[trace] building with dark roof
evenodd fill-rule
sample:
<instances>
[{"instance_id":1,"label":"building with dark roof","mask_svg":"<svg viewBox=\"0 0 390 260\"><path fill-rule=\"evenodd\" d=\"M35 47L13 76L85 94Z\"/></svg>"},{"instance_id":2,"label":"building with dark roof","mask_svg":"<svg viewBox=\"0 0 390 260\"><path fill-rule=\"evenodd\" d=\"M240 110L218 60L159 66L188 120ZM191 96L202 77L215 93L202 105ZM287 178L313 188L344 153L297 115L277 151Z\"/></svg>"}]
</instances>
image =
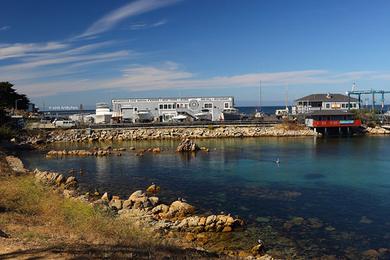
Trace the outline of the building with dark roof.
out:
<instances>
[{"instance_id":1,"label":"building with dark roof","mask_svg":"<svg viewBox=\"0 0 390 260\"><path fill-rule=\"evenodd\" d=\"M349 109L359 109L360 105L358 99L346 96L346 95L331 93L325 94L314 94L310 95L300 98L295 101L295 105L292 109L292 113L295 114L309 113L314 111L329 110L337 110L346 111Z\"/></svg>"}]
</instances>

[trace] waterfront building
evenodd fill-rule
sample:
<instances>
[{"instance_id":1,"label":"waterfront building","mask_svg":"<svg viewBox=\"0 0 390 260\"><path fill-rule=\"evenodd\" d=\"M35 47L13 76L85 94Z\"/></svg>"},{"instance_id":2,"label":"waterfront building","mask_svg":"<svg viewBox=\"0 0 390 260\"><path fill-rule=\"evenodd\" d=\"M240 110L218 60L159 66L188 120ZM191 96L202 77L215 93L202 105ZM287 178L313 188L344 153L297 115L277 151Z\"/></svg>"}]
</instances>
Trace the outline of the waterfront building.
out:
<instances>
[{"instance_id":1,"label":"waterfront building","mask_svg":"<svg viewBox=\"0 0 390 260\"><path fill-rule=\"evenodd\" d=\"M324 111L335 110L346 111L350 109L360 109L360 104L358 99L340 94L328 93L326 94L314 94L310 95L300 98L295 101L295 106L292 107L292 114L302 114L309 113L315 111L319 111L326 110Z\"/></svg>"},{"instance_id":2,"label":"waterfront building","mask_svg":"<svg viewBox=\"0 0 390 260\"><path fill-rule=\"evenodd\" d=\"M142 98L116 99L112 100L113 117L116 121L129 122L143 122L147 121L170 122L174 121L178 118L182 119L184 116L189 120L208 120L217 121L226 119L224 116L231 118L232 112L231 112L234 108L234 98L229 96L230 97L184 97L162 98Z\"/></svg>"},{"instance_id":3,"label":"waterfront building","mask_svg":"<svg viewBox=\"0 0 390 260\"><path fill-rule=\"evenodd\" d=\"M312 128L318 132L325 134L344 134L344 133L348 134L352 133L354 129L361 126L361 120L355 118L355 115L351 112L339 110L318 110L316 111L312 111L306 115L305 122L306 126Z\"/></svg>"},{"instance_id":4,"label":"waterfront building","mask_svg":"<svg viewBox=\"0 0 390 260\"><path fill-rule=\"evenodd\" d=\"M98 124L110 123L113 116L113 114L110 110L109 105L105 103L98 103L96 104L95 123Z\"/></svg>"}]
</instances>

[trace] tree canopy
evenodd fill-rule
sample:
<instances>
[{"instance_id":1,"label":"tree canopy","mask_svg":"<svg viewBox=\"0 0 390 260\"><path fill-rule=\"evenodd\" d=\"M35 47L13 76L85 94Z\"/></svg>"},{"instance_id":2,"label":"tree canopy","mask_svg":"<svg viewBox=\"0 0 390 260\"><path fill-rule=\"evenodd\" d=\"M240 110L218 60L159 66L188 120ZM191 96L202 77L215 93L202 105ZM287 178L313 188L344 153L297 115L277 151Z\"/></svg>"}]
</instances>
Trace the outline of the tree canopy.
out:
<instances>
[{"instance_id":1,"label":"tree canopy","mask_svg":"<svg viewBox=\"0 0 390 260\"><path fill-rule=\"evenodd\" d=\"M21 109L26 110L30 101L29 100L26 96L27 95L17 93L15 89L13 87L14 85L8 82L0 82L0 108L15 108L16 102L17 104L17 109Z\"/></svg>"}]
</instances>

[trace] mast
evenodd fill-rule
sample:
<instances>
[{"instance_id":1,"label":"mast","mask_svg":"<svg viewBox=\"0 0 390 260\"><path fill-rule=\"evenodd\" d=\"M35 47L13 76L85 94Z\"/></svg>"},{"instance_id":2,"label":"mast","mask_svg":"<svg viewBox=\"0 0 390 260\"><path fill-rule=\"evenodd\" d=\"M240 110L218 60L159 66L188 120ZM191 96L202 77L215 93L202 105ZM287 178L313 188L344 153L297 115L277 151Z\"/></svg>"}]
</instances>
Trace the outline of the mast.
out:
<instances>
[{"instance_id":1,"label":"mast","mask_svg":"<svg viewBox=\"0 0 390 260\"><path fill-rule=\"evenodd\" d=\"M262 83L260 79L259 92L259 111L261 111L261 103L262 95L261 86L262 88L261 83Z\"/></svg>"}]
</instances>

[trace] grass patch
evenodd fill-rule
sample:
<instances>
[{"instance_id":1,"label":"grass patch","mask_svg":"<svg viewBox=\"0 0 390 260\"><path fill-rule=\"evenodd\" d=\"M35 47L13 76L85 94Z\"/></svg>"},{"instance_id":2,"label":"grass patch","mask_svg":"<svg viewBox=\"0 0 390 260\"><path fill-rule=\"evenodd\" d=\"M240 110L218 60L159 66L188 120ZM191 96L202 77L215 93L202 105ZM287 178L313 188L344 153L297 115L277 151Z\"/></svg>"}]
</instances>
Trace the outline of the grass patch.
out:
<instances>
[{"instance_id":1,"label":"grass patch","mask_svg":"<svg viewBox=\"0 0 390 260\"><path fill-rule=\"evenodd\" d=\"M117 244L148 247L156 246L157 242L154 238L153 233L145 229L141 230L128 220L123 220L115 217L109 212L104 211L99 208L84 202L73 199L64 198L44 185L36 182L33 176L13 176L6 178L0 178L0 208L5 209L5 212L17 214L21 217L25 217L30 222L35 222L39 224L44 225L54 234L58 234L67 235L93 243L97 242L102 243ZM31 231L21 233L21 237L30 240L36 238L41 240L44 235Z\"/></svg>"}]
</instances>

